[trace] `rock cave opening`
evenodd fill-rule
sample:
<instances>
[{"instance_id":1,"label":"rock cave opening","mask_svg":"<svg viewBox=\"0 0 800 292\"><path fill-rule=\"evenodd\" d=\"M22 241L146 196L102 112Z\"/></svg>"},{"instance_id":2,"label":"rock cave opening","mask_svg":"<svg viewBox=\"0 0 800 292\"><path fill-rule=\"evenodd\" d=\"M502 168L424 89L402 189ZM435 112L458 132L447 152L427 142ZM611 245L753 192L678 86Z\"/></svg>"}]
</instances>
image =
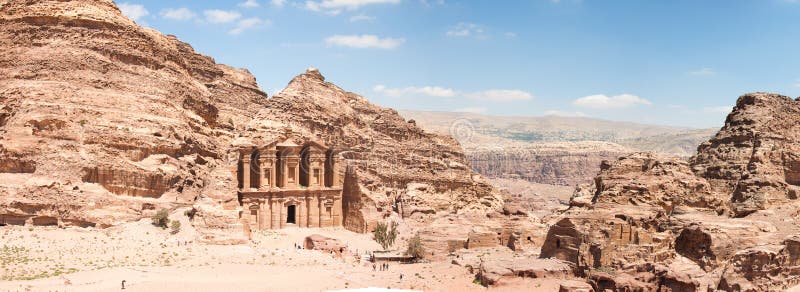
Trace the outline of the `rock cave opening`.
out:
<instances>
[{"instance_id":1,"label":"rock cave opening","mask_svg":"<svg viewBox=\"0 0 800 292\"><path fill-rule=\"evenodd\" d=\"M287 209L287 218L286 223L289 224L295 224L296 222L295 217L296 209L296 205L289 205Z\"/></svg>"}]
</instances>

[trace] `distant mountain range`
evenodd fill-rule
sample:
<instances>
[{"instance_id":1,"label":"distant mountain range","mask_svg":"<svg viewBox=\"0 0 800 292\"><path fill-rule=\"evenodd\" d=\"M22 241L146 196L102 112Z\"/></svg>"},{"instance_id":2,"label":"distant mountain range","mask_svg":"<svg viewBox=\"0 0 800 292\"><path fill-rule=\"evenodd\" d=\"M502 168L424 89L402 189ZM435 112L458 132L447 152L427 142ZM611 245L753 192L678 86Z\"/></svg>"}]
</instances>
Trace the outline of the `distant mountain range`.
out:
<instances>
[{"instance_id":1,"label":"distant mountain range","mask_svg":"<svg viewBox=\"0 0 800 292\"><path fill-rule=\"evenodd\" d=\"M465 149L474 169L484 175L493 178L516 178L538 183L570 185L591 179L596 173L602 160L613 159L630 152L645 151L688 157L694 154L698 145L712 137L719 130L711 128L700 129L611 121L591 118L550 116L536 117L493 116L469 113L415 111L399 111L405 118L414 120L419 126L429 131L451 135L459 141Z\"/></svg>"}]
</instances>

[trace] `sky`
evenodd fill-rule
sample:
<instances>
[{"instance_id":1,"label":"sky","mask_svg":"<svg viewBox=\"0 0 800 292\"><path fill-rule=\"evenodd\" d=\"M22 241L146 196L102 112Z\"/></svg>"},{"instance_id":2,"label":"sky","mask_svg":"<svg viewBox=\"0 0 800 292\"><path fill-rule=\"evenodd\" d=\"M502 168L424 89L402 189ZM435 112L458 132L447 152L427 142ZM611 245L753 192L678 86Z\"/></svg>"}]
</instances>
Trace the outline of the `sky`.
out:
<instances>
[{"instance_id":1,"label":"sky","mask_svg":"<svg viewBox=\"0 0 800 292\"><path fill-rule=\"evenodd\" d=\"M800 93L800 0L651 0L523 0L519 1L391 0L190 0L116 0L120 9L137 23L173 35L221 63L250 70L256 77L260 87L271 95L280 91L292 78L310 67L318 68L326 79L379 105L397 109L466 112L505 116L580 116L631 122L701 128L722 126L737 97L748 92L773 92L796 98Z\"/></svg>"}]
</instances>

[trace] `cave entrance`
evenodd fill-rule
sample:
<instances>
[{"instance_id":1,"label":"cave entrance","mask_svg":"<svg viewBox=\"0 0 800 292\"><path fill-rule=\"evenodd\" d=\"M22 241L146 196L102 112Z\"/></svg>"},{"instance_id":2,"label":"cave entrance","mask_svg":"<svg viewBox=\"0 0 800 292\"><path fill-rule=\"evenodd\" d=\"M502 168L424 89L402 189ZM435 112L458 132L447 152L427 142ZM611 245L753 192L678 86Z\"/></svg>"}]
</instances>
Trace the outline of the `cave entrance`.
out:
<instances>
[{"instance_id":1,"label":"cave entrance","mask_svg":"<svg viewBox=\"0 0 800 292\"><path fill-rule=\"evenodd\" d=\"M296 205L292 205L288 206L286 223L289 224L296 224L295 216L296 214Z\"/></svg>"}]
</instances>

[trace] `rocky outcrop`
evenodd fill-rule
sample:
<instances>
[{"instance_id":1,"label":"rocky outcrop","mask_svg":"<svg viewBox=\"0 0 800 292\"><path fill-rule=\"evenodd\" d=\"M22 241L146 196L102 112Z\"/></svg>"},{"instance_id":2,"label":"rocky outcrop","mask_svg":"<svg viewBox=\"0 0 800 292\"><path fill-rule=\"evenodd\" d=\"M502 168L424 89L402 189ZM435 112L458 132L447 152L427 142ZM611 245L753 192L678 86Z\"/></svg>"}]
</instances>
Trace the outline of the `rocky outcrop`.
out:
<instances>
[{"instance_id":1,"label":"rocky outcrop","mask_svg":"<svg viewBox=\"0 0 800 292\"><path fill-rule=\"evenodd\" d=\"M274 139L289 128L300 136L322 140L345 158L344 226L358 232L369 232L376 222L403 206L410 210L427 210L452 214L492 212L501 208L503 200L491 187L470 170L468 161L456 141L446 136L428 133L399 116L396 111L371 104L366 99L327 82L316 68L295 77L281 93L268 98L248 71L216 63L212 58L196 53L190 45L148 28L143 28L124 16L111 0L35 1L11 0L0 3L0 177L0 214L5 222L52 225L54 217L57 224L109 226L146 217L155 208L193 207L193 221L203 241L238 242L224 234L245 233L238 219L236 168L238 148ZM409 195L411 184L425 185L425 191ZM143 211L143 204L153 207Z\"/></svg>"},{"instance_id":2,"label":"rocky outcrop","mask_svg":"<svg viewBox=\"0 0 800 292\"><path fill-rule=\"evenodd\" d=\"M572 274L572 268L566 263L559 260L547 259L517 258L515 259L494 259L481 262L476 277L485 285L494 285L506 278L520 277L527 278L560 278L564 279L569 278Z\"/></svg>"},{"instance_id":3,"label":"rocky outcrop","mask_svg":"<svg viewBox=\"0 0 800 292\"><path fill-rule=\"evenodd\" d=\"M608 162L600 163L601 171L595 179L595 192L592 202L603 203L630 204L640 206L661 206L667 214L671 214L677 206L682 206L709 209L722 214L727 208L725 198L717 197L716 193L712 193L709 183L693 174L687 163L681 160L649 153L637 153L620 158L612 163Z\"/></svg>"},{"instance_id":4,"label":"rocky outcrop","mask_svg":"<svg viewBox=\"0 0 800 292\"><path fill-rule=\"evenodd\" d=\"M683 291L717 290L732 291L763 291L782 290L797 284L796 265L793 258L798 230L796 222L800 206L792 194L796 193L793 183L793 157L800 132L794 121L799 102L778 95L756 93L742 96L717 136L699 147L697 155L687 163L675 158L649 154L633 154L611 162L603 162L594 184L579 186L570 202L571 208L549 229L540 257L560 259L575 265L576 275L586 277L595 289Z\"/></svg>"},{"instance_id":5,"label":"rocky outcrop","mask_svg":"<svg viewBox=\"0 0 800 292\"><path fill-rule=\"evenodd\" d=\"M323 236L316 234L305 237L303 247L308 250L317 250L330 253L334 253L339 254L343 252L346 248L344 244L340 241L336 239Z\"/></svg>"},{"instance_id":6,"label":"rocky outcrop","mask_svg":"<svg viewBox=\"0 0 800 292\"><path fill-rule=\"evenodd\" d=\"M800 186L800 138L800 124L797 119L800 114L800 101L776 94L756 93L742 96L738 99L735 107L726 119L724 127L710 140L700 145L697 155L691 159L691 165L697 175L708 179L716 191L730 196L732 203L732 210L736 216L742 216L796 199Z\"/></svg>"}]
</instances>

